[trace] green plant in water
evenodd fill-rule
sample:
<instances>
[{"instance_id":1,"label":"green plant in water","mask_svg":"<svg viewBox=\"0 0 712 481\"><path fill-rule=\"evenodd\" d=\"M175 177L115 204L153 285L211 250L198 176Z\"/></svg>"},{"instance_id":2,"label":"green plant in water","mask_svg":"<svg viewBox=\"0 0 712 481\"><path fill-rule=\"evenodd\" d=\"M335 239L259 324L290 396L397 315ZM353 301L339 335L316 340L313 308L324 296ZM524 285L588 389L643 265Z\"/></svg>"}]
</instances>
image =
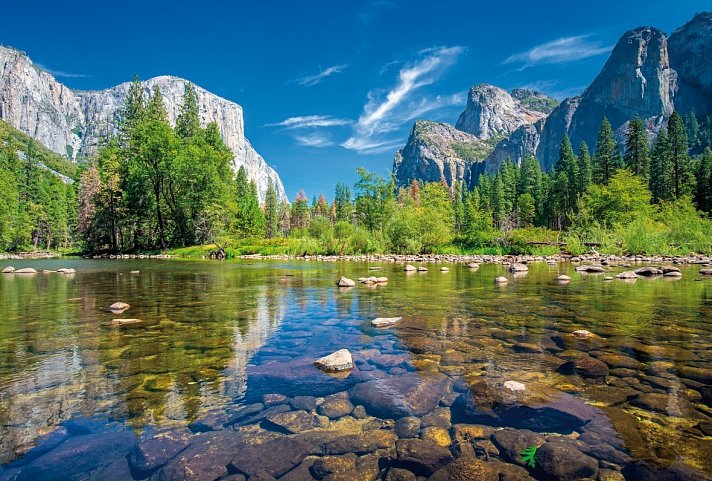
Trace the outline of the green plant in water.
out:
<instances>
[{"instance_id":1,"label":"green plant in water","mask_svg":"<svg viewBox=\"0 0 712 481\"><path fill-rule=\"evenodd\" d=\"M526 448L520 452L522 462L532 468L535 468L536 464L535 457L538 447L533 445Z\"/></svg>"}]
</instances>

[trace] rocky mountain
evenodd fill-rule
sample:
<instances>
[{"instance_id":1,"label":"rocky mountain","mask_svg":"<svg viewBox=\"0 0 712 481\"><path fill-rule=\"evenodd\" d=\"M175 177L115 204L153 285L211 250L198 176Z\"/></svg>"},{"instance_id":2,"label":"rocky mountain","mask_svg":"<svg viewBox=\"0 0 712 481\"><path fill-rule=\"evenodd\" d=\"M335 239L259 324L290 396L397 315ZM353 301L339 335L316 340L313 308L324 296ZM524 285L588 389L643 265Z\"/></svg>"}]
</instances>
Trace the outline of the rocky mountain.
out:
<instances>
[{"instance_id":1,"label":"rocky mountain","mask_svg":"<svg viewBox=\"0 0 712 481\"><path fill-rule=\"evenodd\" d=\"M398 185L407 185L414 179L429 181L439 181L444 178L449 186L455 181L463 181L469 185L475 182L484 169L495 163L480 164L493 150L498 141L505 139L519 129L538 131L536 126L559 102L541 93L526 89L514 89L511 93L490 84L480 84L472 87L469 92L466 106L454 128L448 124L438 122L416 121L404 148L396 153L393 166L393 171ZM529 145L523 137L520 144L512 145L515 150ZM534 142L538 135L530 136Z\"/></svg>"},{"instance_id":2,"label":"rocky mountain","mask_svg":"<svg viewBox=\"0 0 712 481\"><path fill-rule=\"evenodd\" d=\"M92 154L96 150L100 137L115 130L117 113L123 103L129 84L125 83L106 90L96 91L74 91L57 81L52 75L36 66L25 54L14 49L0 46L0 119L5 120L19 130L31 136L48 148L73 160ZM234 170L244 165L250 179L256 182L259 195L263 200L269 181L274 182L280 198L287 199L280 177L254 149L245 136L243 111L241 106L196 86L201 124L217 122L224 140L234 153L233 166ZM147 96L156 84L163 94L170 122L175 122L187 80L170 76L161 76L142 82Z\"/></svg>"},{"instance_id":3,"label":"rocky mountain","mask_svg":"<svg viewBox=\"0 0 712 481\"><path fill-rule=\"evenodd\" d=\"M675 108L684 114L693 108L698 117L712 114L712 49L712 12L699 13L690 21L673 32L668 39L668 47L671 66L678 74L677 91L675 95Z\"/></svg>"},{"instance_id":4,"label":"rocky mountain","mask_svg":"<svg viewBox=\"0 0 712 481\"><path fill-rule=\"evenodd\" d=\"M480 84L472 87L469 91L465 109L460 116L456 124L456 128L473 135L482 140L495 139L500 139L507 136L519 127L523 125L531 124L544 117L551 111L551 100L554 106L558 102L532 90L516 89L511 94L505 90L489 84Z\"/></svg>"},{"instance_id":5,"label":"rocky mountain","mask_svg":"<svg viewBox=\"0 0 712 481\"><path fill-rule=\"evenodd\" d=\"M457 129L447 123L420 120L415 122L408 139L405 147L396 153L393 164L393 170L398 186L406 186L414 179L430 182L437 182L443 179L450 185L455 181L464 181L469 185L479 175L477 171L478 161L484 158L491 147L487 143L472 135Z\"/></svg>"},{"instance_id":6,"label":"rocky mountain","mask_svg":"<svg viewBox=\"0 0 712 481\"><path fill-rule=\"evenodd\" d=\"M496 172L507 158L519 163L526 155L535 155L544 169L549 170L555 165L561 140L567 134L575 148L584 140L593 150L602 119L607 117L616 132L618 140L622 143L628 121L636 114L645 120L649 136L653 137L674 110L684 114L693 109L699 118L712 113L712 29L712 13L698 13L692 20L675 31L669 38L660 30L650 27L640 27L626 32L618 41L601 71L588 88L579 96L566 99L556 106L543 95L520 89L508 93L502 89L484 84L473 87L469 93L466 107L455 127L488 142L501 138L478 167L462 166L461 171ZM414 172L406 163L421 164L421 159L407 156L405 148L401 153L398 172Z\"/></svg>"}]
</instances>

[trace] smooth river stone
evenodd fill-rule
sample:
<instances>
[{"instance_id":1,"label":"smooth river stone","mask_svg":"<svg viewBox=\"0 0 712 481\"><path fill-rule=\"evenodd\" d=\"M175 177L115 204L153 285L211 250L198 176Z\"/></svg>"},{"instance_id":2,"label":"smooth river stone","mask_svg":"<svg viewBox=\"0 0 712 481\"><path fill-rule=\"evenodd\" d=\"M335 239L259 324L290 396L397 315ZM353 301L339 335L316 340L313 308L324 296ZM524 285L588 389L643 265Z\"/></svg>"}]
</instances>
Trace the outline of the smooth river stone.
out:
<instances>
[{"instance_id":1,"label":"smooth river stone","mask_svg":"<svg viewBox=\"0 0 712 481\"><path fill-rule=\"evenodd\" d=\"M450 391L450 379L443 375L438 373L409 373L399 376L388 376L381 379L377 379L358 384L350 390L350 396L353 403L363 405L370 415L385 418L398 418L411 415L422 416L436 408L443 395Z\"/></svg>"},{"instance_id":2,"label":"smooth river stone","mask_svg":"<svg viewBox=\"0 0 712 481\"><path fill-rule=\"evenodd\" d=\"M377 318L371 321L371 326L378 328L383 328L392 326L402 320L402 317L394 317L392 318Z\"/></svg>"},{"instance_id":3,"label":"smooth river stone","mask_svg":"<svg viewBox=\"0 0 712 481\"><path fill-rule=\"evenodd\" d=\"M318 368L326 372L339 372L353 369L353 361L351 353L346 349L342 349L319 359L314 362L314 365Z\"/></svg>"}]
</instances>

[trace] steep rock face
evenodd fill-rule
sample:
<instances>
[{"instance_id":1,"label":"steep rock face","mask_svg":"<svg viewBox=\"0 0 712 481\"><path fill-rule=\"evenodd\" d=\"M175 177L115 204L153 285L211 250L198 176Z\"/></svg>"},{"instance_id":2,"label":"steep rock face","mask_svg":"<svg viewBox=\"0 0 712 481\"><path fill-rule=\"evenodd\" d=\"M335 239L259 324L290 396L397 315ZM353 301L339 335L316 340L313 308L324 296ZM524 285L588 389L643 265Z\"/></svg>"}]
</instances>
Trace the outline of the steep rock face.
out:
<instances>
[{"instance_id":1,"label":"steep rock face","mask_svg":"<svg viewBox=\"0 0 712 481\"><path fill-rule=\"evenodd\" d=\"M234 154L233 167L235 171L244 165L250 179L256 182L261 199L263 199L269 182L274 182L279 195L283 200L286 196L279 176L254 149L244 135L244 125L242 108L237 104L213 94L202 88L195 86L196 90L201 126L215 121L219 126L224 141ZM107 128L112 130L117 112L122 106L131 83L127 82L106 90L86 92L77 92L86 125L82 150L82 154L91 154ZM142 82L147 97L154 87L158 85L164 99L169 121L174 125L179 113L187 80L171 76L160 76Z\"/></svg>"},{"instance_id":2,"label":"steep rock face","mask_svg":"<svg viewBox=\"0 0 712 481\"><path fill-rule=\"evenodd\" d=\"M444 179L450 187L454 181L464 181L467 185L471 185L476 176L479 166L478 160L482 159L490 147L475 136L461 131L445 123L419 120L415 122L405 147L396 153L393 165L393 171L398 186L407 186L414 179L430 182L438 182Z\"/></svg>"},{"instance_id":3,"label":"steep rock face","mask_svg":"<svg viewBox=\"0 0 712 481\"><path fill-rule=\"evenodd\" d=\"M0 46L0 118L6 121L19 130L29 135L54 152L72 157L79 151L82 141L80 136L83 122L80 106L77 98L71 90L57 81L53 76L33 65L25 54L17 50Z\"/></svg>"},{"instance_id":4,"label":"steep rock face","mask_svg":"<svg viewBox=\"0 0 712 481\"><path fill-rule=\"evenodd\" d=\"M650 127L659 123L661 119L670 115L674 111L673 98L676 87L677 75L670 67L666 35L658 29L647 27L641 27L625 33L617 43L602 70L593 82L583 93L579 104L572 117L568 133L573 145L577 145L584 139L590 146L594 145L601 122L605 115L615 131L637 114L648 122ZM547 163L551 162L553 144L541 144L547 149L538 154L539 159Z\"/></svg>"},{"instance_id":5,"label":"steep rock face","mask_svg":"<svg viewBox=\"0 0 712 481\"><path fill-rule=\"evenodd\" d=\"M480 84L472 87L469 92L465 109L457 121L456 128L473 135L483 140L500 138L508 135L522 125L533 123L547 115L536 103L534 108L528 108L521 99L533 99L537 97L546 98L542 94L522 89L516 90L517 99L501 88L487 84Z\"/></svg>"},{"instance_id":6,"label":"steep rock face","mask_svg":"<svg viewBox=\"0 0 712 481\"><path fill-rule=\"evenodd\" d=\"M678 90L675 96L675 109L684 114L693 108L698 117L712 114L712 50L712 12L705 12L696 14L691 21L674 31L669 38L668 45L671 67L678 73Z\"/></svg>"},{"instance_id":7,"label":"steep rock face","mask_svg":"<svg viewBox=\"0 0 712 481\"><path fill-rule=\"evenodd\" d=\"M532 155L537 149L541 139L541 133L546 119L541 119L535 123L522 125L509 136L498 143L493 151L484 161L486 173L491 174L498 172L504 162L509 159L519 165L527 155Z\"/></svg>"},{"instance_id":8,"label":"steep rock face","mask_svg":"<svg viewBox=\"0 0 712 481\"><path fill-rule=\"evenodd\" d=\"M106 90L85 92L75 92L60 83L51 75L35 66L27 56L16 50L0 46L0 117L23 132L31 136L53 151L72 159L95 152L100 137L115 130L117 112L122 106L129 84L125 83ZM235 170L244 165L250 179L256 182L261 201L263 199L269 182L274 182L280 198L287 199L282 183L278 175L251 146L244 133L244 120L241 106L196 86L201 124L217 122L224 140L234 153L233 166ZM175 123L187 80L169 76L161 76L142 82L147 96L156 84L161 89L170 122Z\"/></svg>"}]
</instances>

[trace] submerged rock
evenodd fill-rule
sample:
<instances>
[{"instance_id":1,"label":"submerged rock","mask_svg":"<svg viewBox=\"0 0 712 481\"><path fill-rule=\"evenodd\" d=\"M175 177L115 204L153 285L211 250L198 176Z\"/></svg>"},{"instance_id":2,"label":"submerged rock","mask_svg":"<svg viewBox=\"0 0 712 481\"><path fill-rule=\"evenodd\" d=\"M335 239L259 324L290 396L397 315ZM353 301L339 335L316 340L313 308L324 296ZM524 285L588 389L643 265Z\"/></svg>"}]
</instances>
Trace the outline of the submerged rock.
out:
<instances>
[{"instance_id":1,"label":"submerged rock","mask_svg":"<svg viewBox=\"0 0 712 481\"><path fill-rule=\"evenodd\" d=\"M506 461L523 466L524 462L521 459L520 453L524 449L530 446L539 446L545 442L544 437L534 432L523 429L520 430L507 428L495 432L492 437L492 440L500 452L500 456Z\"/></svg>"},{"instance_id":2,"label":"submerged rock","mask_svg":"<svg viewBox=\"0 0 712 481\"><path fill-rule=\"evenodd\" d=\"M350 402L349 397L347 392L341 392L326 397L322 403L318 408L317 411L320 415L326 416L331 419L336 419L351 414L354 409L354 405Z\"/></svg>"},{"instance_id":3,"label":"submerged rock","mask_svg":"<svg viewBox=\"0 0 712 481\"><path fill-rule=\"evenodd\" d=\"M131 318L126 319L122 319L116 318L118 319L112 319L111 323L113 324L111 325L117 326L130 325L139 324L143 322L141 319Z\"/></svg>"},{"instance_id":4,"label":"submerged rock","mask_svg":"<svg viewBox=\"0 0 712 481\"><path fill-rule=\"evenodd\" d=\"M582 356L565 363L559 367L558 371L564 374L578 374L586 378L603 378L609 374L609 368L605 363L589 356Z\"/></svg>"},{"instance_id":5,"label":"submerged rock","mask_svg":"<svg viewBox=\"0 0 712 481\"><path fill-rule=\"evenodd\" d=\"M544 478L560 481L571 481L581 479L596 479L598 472L598 460L584 454L569 443L561 442L548 442L537 449L537 464L536 469L544 474Z\"/></svg>"},{"instance_id":6,"label":"submerged rock","mask_svg":"<svg viewBox=\"0 0 712 481\"><path fill-rule=\"evenodd\" d=\"M106 466L112 462L124 459L136 444L136 437L133 433L126 431L106 432L71 437L52 450L23 467L17 478L17 481L59 481L67 479L74 479L100 466Z\"/></svg>"},{"instance_id":7,"label":"submerged rock","mask_svg":"<svg viewBox=\"0 0 712 481\"><path fill-rule=\"evenodd\" d=\"M273 425L290 434L300 433L314 428L316 423L315 416L305 411L288 411L275 414L267 417L266 420Z\"/></svg>"},{"instance_id":8,"label":"submerged rock","mask_svg":"<svg viewBox=\"0 0 712 481\"><path fill-rule=\"evenodd\" d=\"M363 405L369 414L377 417L397 419L401 417L410 415L421 416L435 409L443 395L450 390L450 379L440 373L424 374L409 373L399 376L388 376L381 379L377 379L358 384L349 391L353 403Z\"/></svg>"},{"instance_id":9,"label":"submerged rock","mask_svg":"<svg viewBox=\"0 0 712 481\"><path fill-rule=\"evenodd\" d=\"M418 439L400 439L396 444L397 463L417 474L428 476L432 474L453 460L453 456L448 449L431 442Z\"/></svg>"},{"instance_id":10,"label":"submerged rock","mask_svg":"<svg viewBox=\"0 0 712 481\"><path fill-rule=\"evenodd\" d=\"M187 430L173 430L167 432L161 433L149 439L142 441L136 446L128 457L129 463L132 469L146 476L152 472L165 464L189 446L191 442L191 433Z\"/></svg>"},{"instance_id":11,"label":"submerged rock","mask_svg":"<svg viewBox=\"0 0 712 481\"><path fill-rule=\"evenodd\" d=\"M339 372L353 369L353 361L351 353L346 349L341 349L333 353L319 359L314 362L314 365L325 372Z\"/></svg>"},{"instance_id":12,"label":"submerged rock","mask_svg":"<svg viewBox=\"0 0 712 481\"><path fill-rule=\"evenodd\" d=\"M489 463L472 456L463 456L448 464L433 474L428 481L500 481L500 475L497 469Z\"/></svg>"}]
</instances>

